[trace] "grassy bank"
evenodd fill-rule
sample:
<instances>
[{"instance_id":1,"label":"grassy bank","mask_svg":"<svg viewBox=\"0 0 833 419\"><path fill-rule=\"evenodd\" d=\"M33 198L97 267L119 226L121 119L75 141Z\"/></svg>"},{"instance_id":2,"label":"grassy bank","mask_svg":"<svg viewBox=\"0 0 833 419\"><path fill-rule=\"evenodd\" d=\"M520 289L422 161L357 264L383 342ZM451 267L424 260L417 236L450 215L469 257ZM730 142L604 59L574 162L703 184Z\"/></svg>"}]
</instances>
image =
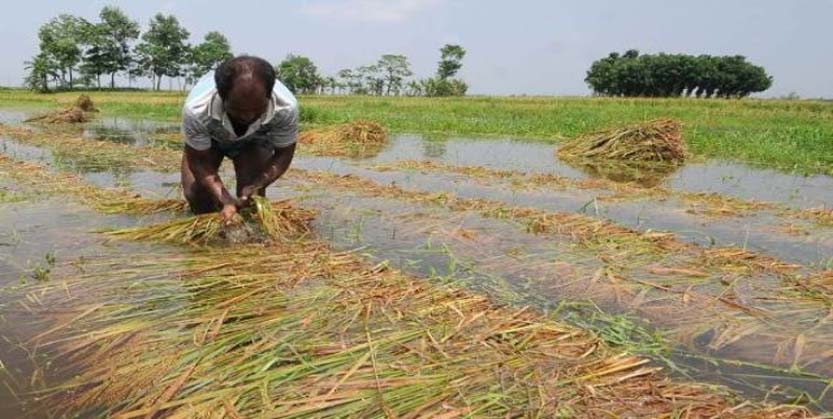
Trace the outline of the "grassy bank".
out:
<instances>
[{"instance_id":1,"label":"grassy bank","mask_svg":"<svg viewBox=\"0 0 833 419\"><path fill-rule=\"evenodd\" d=\"M304 109L303 119L305 123L325 125L361 118L377 120L394 132L411 132L438 135L483 136L506 136L520 138L533 138L556 143L563 139L611 125L661 117L676 118L684 124L684 134L695 156L705 158L713 157L766 165L808 174L822 173L833 175L833 103L805 101L751 100L640 99L588 98L508 98L486 97L448 98L399 98L310 96L300 98ZM92 92L93 101L107 114L175 121L179 118L183 92L132 92ZM0 91L0 107L57 106L71 103L77 92L41 95L18 90Z\"/></svg>"}]
</instances>

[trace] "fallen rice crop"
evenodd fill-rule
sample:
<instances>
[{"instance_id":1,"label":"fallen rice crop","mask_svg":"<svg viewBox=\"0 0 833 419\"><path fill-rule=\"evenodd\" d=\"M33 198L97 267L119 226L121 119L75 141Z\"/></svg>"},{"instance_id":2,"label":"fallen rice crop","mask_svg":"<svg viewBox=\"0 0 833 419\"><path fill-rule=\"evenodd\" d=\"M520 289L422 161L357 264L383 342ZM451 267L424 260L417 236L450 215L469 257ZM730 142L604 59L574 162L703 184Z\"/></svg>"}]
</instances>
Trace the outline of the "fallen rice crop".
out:
<instances>
[{"instance_id":1,"label":"fallen rice crop","mask_svg":"<svg viewBox=\"0 0 833 419\"><path fill-rule=\"evenodd\" d=\"M203 245L221 242L231 243L296 240L310 234L309 222L314 218L314 211L299 208L287 201L268 202L263 197L254 197L255 208L244 210L229 226L223 223L216 213L202 214L183 218L179 218L160 224L108 231L108 236L124 239L169 242L184 244Z\"/></svg>"},{"instance_id":2,"label":"fallen rice crop","mask_svg":"<svg viewBox=\"0 0 833 419\"><path fill-rule=\"evenodd\" d=\"M304 151L317 155L331 156L364 157L378 154L387 142L387 132L380 124L365 120L357 120L352 122L329 127L305 130L299 134L298 140Z\"/></svg>"},{"instance_id":3,"label":"fallen rice crop","mask_svg":"<svg viewBox=\"0 0 833 419\"><path fill-rule=\"evenodd\" d=\"M145 198L127 189L119 188L100 188L90 184L78 175L67 172L51 172L42 165L15 160L0 154L0 173L11 178L19 184L28 186L34 194L55 194L60 193L73 195L79 198L81 202L94 208L100 212L110 214L124 213L138 215L144 215L165 212L183 212L187 206L183 199L151 199Z\"/></svg>"},{"instance_id":4,"label":"fallen rice crop","mask_svg":"<svg viewBox=\"0 0 833 419\"><path fill-rule=\"evenodd\" d=\"M326 187L346 188L352 190L360 190L364 193L376 194L381 193L394 198L403 198L424 203L444 206L455 211L478 211L487 216L522 222L530 231L549 234L555 233L569 237L594 249L611 253L602 253L604 260L616 266L616 260L631 263L636 261L657 260L657 250L664 254L672 255L678 252L675 248L679 243L669 234L652 232L642 233L616 229L606 230L607 226L617 226L589 217L561 218L571 214L555 214L555 218L548 218L548 212L512 207L504 204L483 200L467 200L456 198L446 194L432 194L402 190L396 187L384 186L355 177L342 177L321 173L293 170L304 180L323 183ZM725 266L727 273L745 272L750 275L756 272L771 272L781 275L796 268L773 261L758 258L752 253L749 258L744 257L742 265L724 258L710 266L718 270ZM652 284L646 280L635 284L642 288L671 289L663 285ZM696 293L674 290L682 297L683 301L694 297ZM739 312L745 312L744 304L733 303L732 299L721 297L717 301L730 303L742 308ZM143 149L131 148L140 156ZM727 333L742 337L738 332L727 331ZM721 339L729 344L735 340ZM671 245L669 249L662 250L664 245ZM678 272L684 272L686 268L682 267ZM792 280L796 277L791 275L787 277Z\"/></svg>"},{"instance_id":5,"label":"fallen rice crop","mask_svg":"<svg viewBox=\"0 0 833 419\"><path fill-rule=\"evenodd\" d=\"M557 150L558 156L564 159L585 159L599 161L649 162L679 164L685 160L687 152L685 143L681 135L680 123L670 119L658 119L652 121L600 131L580 136L573 140L565 142Z\"/></svg>"},{"instance_id":6,"label":"fallen rice crop","mask_svg":"<svg viewBox=\"0 0 833 419\"><path fill-rule=\"evenodd\" d=\"M88 95L81 94L71 106L61 110L50 111L50 112L30 118L25 122L35 122L51 124L56 124L69 123L74 124L87 122L91 119L88 114L92 112L98 112L91 99Z\"/></svg>"},{"instance_id":7,"label":"fallen rice crop","mask_svg":"<svg viewBox=\"0 0 833 419\"><path fill-rule=\"evenodd\" d=\"M57 162L69 164L74 167L87 171L148 169L166 172L171 172L177 170L181 161L181 152L161 147L134 147L129 145L83 138L79 130L72 128L45 128L41 131L22 126L18 126L0 123L0 135L9 137L19 142L44 148L50 151Z\"/></svg>"},{"instance_id":8,"label":"fallen rice crop","mask_svg":"<svg viewBox=\"0 0 833 419\"><path fill-rule=\"evenodd\" d=\"M284 418L370 417L596 417L600 415L668 417L806 417L810 413L798 407L736 401L725 389L671 381L643 358L614 351L585 331L547 319L527 308L502 307L449 285L433 285L382 265L368 265L354 254L334 252L318 241L310 240L230 247L205 247L186 253L131 255L98 261L88 270L62 279L61 284L40 284L30 291L28 310L66 313L27 343L53 358L70 360L65 370L55 364L57 376L71 371L68 380L55 382L39 394L56 412L121 417L266 416ZM97 300L81 304L71 295L94 292ZM64 307L66 300L78 305Z\"/></svg>"}]
</instances>

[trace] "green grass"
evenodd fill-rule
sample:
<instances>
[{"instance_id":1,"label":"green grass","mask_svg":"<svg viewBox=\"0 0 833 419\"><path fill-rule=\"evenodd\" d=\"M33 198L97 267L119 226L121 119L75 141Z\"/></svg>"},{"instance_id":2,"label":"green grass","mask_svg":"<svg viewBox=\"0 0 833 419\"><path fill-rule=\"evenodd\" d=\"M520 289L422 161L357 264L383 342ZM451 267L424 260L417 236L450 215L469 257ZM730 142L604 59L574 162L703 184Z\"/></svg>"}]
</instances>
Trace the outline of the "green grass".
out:
<instances>
[{"instance_id":1,"label":"green grass","mask_svg":"<svg viewBox=\"0 0 833 419\"><path fill-rule=\"evenodd\" d=\"M505 136L515 138L532 138L553 143L587 132L614 125L662 117L676 118L684 124L684 134L694 155L701 158L720 158L775 167L806 174L822 173L833 175L833 103L817 101L654 99L519 97L411 98L390 97L302 96L300 100L302 105L302 121L308 124L327 125L362 118L376 120L395 132L469 136ZM89 92L104 113L159 120L178 121L184 93L176 92ZM72 102L79 93L36 94L20 90L0 90L0 107L40 106L63 106Z\"/></svg>"}]
</instances>

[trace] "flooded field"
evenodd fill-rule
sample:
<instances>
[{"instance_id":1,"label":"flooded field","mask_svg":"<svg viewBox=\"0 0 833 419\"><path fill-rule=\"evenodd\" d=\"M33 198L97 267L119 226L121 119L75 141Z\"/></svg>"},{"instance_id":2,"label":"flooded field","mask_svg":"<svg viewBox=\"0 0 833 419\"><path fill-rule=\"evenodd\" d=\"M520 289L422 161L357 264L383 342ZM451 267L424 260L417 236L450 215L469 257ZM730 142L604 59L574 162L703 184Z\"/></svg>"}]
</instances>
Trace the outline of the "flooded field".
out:
<instances>
[{"instance_id":1,"label":"flooded field","mask_svg":"<svg viewBox=\"0 0 833 419\"><path fill-rule=\"evenodd\" d=\"M391 383L421 374L436 378L442 356L477 350L454 339L489 335L484 329L503 329L499 354L480 354L505 374L505 401L487 402L494 389L487 382L454 382L471 409L510 414L494 407L514 401L573 400L556 388L526 387L510 377L592 376L603 381L585 403L605 410L599 399L633 390L629 380L669 376L673 383L718 383L755 402L796 403L818 413L833 410L833 396L827 391L833 375L833 212L833 177L807 177L722 161L692 162L653 181L649 187L560 162L549 145L508 139L426 138L414 135L393 135L385 148L356 159L300 151L288 175L269 190L269 197L316 211L311 235L273 249L242 246L237 250L197 249L108 238L99 231L151 224L172 218L164 210L145 215L120 213L113 204L119 199L179 199L177 126L103 117L79 129L58 133L42 127L30 132L16 125L26 113L4 112L0 144L0 220L0 277L2 401L4 417L38 407L43 399L86 412L112 407L96 405L96 393L121 400L113 410L142 416L187 405L230 412L259 404L260 394L289 381L295 394L330 404L333 393L346 392L340 402L369 409L353 397L383 372ZM463 409L461 401L439 389L433 396L453 407L440 408L426 400L413 401L398 391L410 385L435 385L429 380L377 389L394 409ZM367 294L391 286L389 282L367 285L390 268L409 276L375 306L357 294L352 300L328 279L334 277ZM533 324L551 334L555 323L567 328L548 337L560 342L588 332L602 343L578 342L574 348L540 346L534 333L517 339L506 337ZM419 298L450 299L451 327L428 315L429 308L408 305L404 289ZM371 329L381 349L333 359L306 358L292 351L331 354L355 344L355 330L372 349ZM353 321L309 310L309 306L334 302L353 311ZM652 395L660 407L704 390L696 386ZM528 360L545 353L566 357L576 369L562 371L539 359L544 369ZM136 396L124 381L132 376L161 395L151 401ZM448 363L450 372L479 377L476 364ZM277 366L310 364L315 373L296 370L271 373ZM238 370L225 376L219 365L238 365L234 354L246 354ZM236 305L262 308L228 321ZM502 325L499 318L511 312L527 324ZM455 287L453 298L420 287ZM297 335L298 347L284 348L277 340ZM433 331L416 345L417 323ZM304 329L311 322L330 333L326 338ZM307 248L313 258L298 263L296 248ZM262 264L234 266L238 254ZM323 384L310 393L294 379ZM261 328L257 339L241 334L245 327ZM334 267L356 265L356 279ZM63 386L76 398L72 403L54 389ZM115 190L104 203L96 201L100 190ZM217 406L201 394L217 394L224 402ZM327 365L338 365L342 375L327 375ZM491 319L469 337L467 327ZM165 377L165 384L155 384L151 371ZM617 359L618 352L649 361ZM280 268L288 277L267 281ZM112 373L106 386L93 378ZM698 396L723 407L723 392L714 400ZM476 309L465 309L468 299L477 300ZM166 346L183 349L178 355L165 351ZM276 260L282 252L296 259ZM499 356L524 353L511 360Z\"/></svg>"}]
</instances>

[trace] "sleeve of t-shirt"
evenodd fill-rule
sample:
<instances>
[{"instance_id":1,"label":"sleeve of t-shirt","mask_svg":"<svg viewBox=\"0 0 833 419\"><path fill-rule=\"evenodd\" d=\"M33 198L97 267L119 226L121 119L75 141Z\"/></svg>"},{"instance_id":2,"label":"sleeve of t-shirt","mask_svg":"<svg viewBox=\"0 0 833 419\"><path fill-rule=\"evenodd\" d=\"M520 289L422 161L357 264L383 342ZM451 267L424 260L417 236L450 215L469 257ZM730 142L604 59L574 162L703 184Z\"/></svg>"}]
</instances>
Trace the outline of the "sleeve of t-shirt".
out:
<instances>
[{"instance_id":1,"label":"sleeve of t-shirt","mask_svg":"<svg viewBox=\"0 0 833 419\"><path fill-rule=\"evenodd\" d=\"M211 139L207 129L204 124L200 121L186 108L183 108L183 115L182 132L186 144L195 150L202 151L208 150L211 146Z\"/></svg>"},{"instance_id":2,"label":"sleeve of t-shirt","mask_svg":"<svg viewBox=\"0 0 833 419\"><path fill-rule=\"evenodd\" d=\"M297 105L280 111L275 117L281 119L273 125L270 135L272 145L276 148L283 148L295 144L298 132L299 114Z\"/></svg>"}]
</instances>

